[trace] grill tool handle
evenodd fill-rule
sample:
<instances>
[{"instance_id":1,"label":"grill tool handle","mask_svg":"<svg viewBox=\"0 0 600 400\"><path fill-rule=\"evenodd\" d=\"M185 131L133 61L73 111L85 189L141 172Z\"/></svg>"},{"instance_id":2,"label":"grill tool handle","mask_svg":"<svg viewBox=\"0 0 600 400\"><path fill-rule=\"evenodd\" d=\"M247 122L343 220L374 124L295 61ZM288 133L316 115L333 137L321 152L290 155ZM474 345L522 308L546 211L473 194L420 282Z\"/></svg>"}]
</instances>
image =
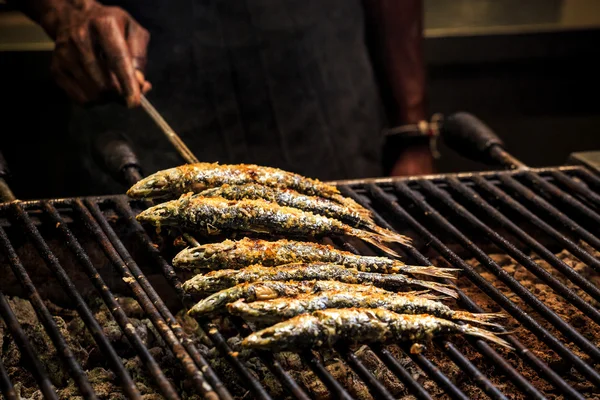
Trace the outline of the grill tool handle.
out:
<instances>
[{"instance_id":1,"label":"grill tool handle","mask_svg":"<svg viewBox=\"0 0 600 400\"><path fill-rule=\"evenodd\" d=\"M473 160L492 165L499 165L509 168L527 168L523 163L506 152L504 148L504 143L485 123L470 113L462 112L458 112L445 118L441 130L442 137L444 141L448 146L459 154Z\"/></svg>"},{"instance_id":2,"label":"grill tool handle","mask_svg":"<svg viewBox=\"0 0 600 400\"><path fill-rule=\"evenodd\" d=\"M0 151L0 202L7 202L15 200L16 198L10 189L8 185L5 180L10 174L6 160Z\"/></svg>"},{"instance_id":3,"label":"grill tool handle","mask_svg":"<svg viewBox=\"0 0 600 400\"><path fill-rule=\"evenodd\" d=\"M128 185L132 185L141 179L141 167L139 161L128 140L122 134L116 133L108 133L99 136L95 139L92 145L92 153L94 158L101 168L119 182Z\"/></svg>"}]
</instances>

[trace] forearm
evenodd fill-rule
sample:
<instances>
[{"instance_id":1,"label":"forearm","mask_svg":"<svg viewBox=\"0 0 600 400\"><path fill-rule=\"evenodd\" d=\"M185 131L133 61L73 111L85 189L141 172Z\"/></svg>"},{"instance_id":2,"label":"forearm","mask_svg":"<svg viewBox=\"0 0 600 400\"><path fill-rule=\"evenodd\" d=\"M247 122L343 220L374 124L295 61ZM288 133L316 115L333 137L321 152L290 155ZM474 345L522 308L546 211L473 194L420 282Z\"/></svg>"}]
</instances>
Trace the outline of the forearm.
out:
<instances>
[{"instance_id":1,"label":"forearm","mask_svg":"<svg viewBox=\"0 0 600 400\"><path fill-rule=\"evenodd\" d=\"M423 55L423 11L422 0L363 0L368 14L371 19L372 32L378 49L377 53L383 66L386 80L384 84L388 85L395 104L392 108L391 122L395 124L415 123L426 118L425 89L425 71Z\"/></svg>"}]
</instances>

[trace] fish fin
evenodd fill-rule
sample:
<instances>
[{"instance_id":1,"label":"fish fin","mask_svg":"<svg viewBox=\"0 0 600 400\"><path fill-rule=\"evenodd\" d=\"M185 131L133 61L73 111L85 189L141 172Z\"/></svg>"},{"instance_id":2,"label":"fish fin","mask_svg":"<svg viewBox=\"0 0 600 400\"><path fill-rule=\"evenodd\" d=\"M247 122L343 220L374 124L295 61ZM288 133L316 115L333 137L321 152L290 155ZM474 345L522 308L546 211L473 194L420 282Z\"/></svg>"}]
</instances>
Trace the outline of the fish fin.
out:
<instances>
[{"instance_id":1,"label":"fish fin","mask_svg":"<svg viewBox=\"0 0 600 400\"><path fill-rule=\"evenodd\" d=\"M456 299L458 295L455 290L453 290L451 286L444 284L436 282L425 281L412 279L407 279L407 283L428 288L429 289L438 292Z\"/></svg>"},{"instance_id":2,"label":"fish fin","mask_svg":"<svg viewBox=\"0 0 600 400\"><path fill-rule=\"evenodd\" d=\"M388 254L394 257L400 257L400 255L395 251L388 247L385 243L387 240L379 234L358 229L352 229L349 233L354 236L358 237L366 242L371 244Z\"/></svg>"},{"instance_id":3,"label":"fish fin","mask_svg":"<svg viewBox=\"0 0 600 400\"><path fill-rule=\"evenodd\" d=\"M386 242L393 242L402 244L406 246L412 246L412 239L408 237L388 229L379 226L374 224L373 224L368 227L378 234L385 238Z\"/></svg>"},{"instance_id":4,"label":"fish fin","mask_svg":"<svg viewBox=\"0 0 600 400\"><path fill-rule=\"evenodd\" d=\"M462 311L455 311L452 319L457 319L471 322L476 323L483 325L492 326L501 328L502 326L498 324L490 321L498 319L507 317L502 313L473 313Z\"/></svg>"},{"instance_id":5,"label":"fish fin","mask_svg":"<svg viewBox=\"0 0 600 400\"><path fill-rule=\"evenodd\" d=\"M479 337L502 346L512 350L514 349L507 341L499 337L494 333L490 331L472 326L467 324L468 325L461 325L461 329L464 333L472 336Z\"/></svg>"},{"instance_id":6,"label":"fish fin","mask_svg":"<svg viewBox=\"0 0 600 400\"><path fill-rule=\"evenodd\" d=\"M456 279L455 275L451 274L451 272L459 271L459 269L451 268L443 268L432 266L421 266L403 265L397 268L403 273L409 273L415 275L423 275L436 277L443 278Z\"/></svg>"}]
</instances>

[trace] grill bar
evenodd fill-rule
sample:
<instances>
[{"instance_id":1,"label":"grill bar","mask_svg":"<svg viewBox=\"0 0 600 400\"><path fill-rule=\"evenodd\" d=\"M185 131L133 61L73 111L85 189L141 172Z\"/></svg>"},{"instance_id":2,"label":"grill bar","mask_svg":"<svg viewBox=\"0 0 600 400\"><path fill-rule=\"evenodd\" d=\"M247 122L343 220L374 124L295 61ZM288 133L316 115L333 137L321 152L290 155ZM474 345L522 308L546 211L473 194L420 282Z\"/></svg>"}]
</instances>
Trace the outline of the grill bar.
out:
<instances>
[{"instance_id":1,"label":"grill bar","mask_svg":"<svg viewBox=\"0 0 600 400\"><path fill-rule=\"evenodd\" d=\"M579 214L592 221L598 226L600 225L600 216L586 205L553 184L531 172L526 172L521 175L535 187L538 188L539 194L549 200L555 199L567 206L572 210Z\"/></svg>"},{"instance_id":2,"label":"grill bar","mask_svg":"<svg viewBox=\"0 0 600 400\"><path fill-rule=\"evenodd\" d=\"M553 179L570 190L578 194L596 206L600 206L600 195L597 194L589 189L586 185L582 183L572 179L565 174L559 171L551 171L549 175L553 177Z\"/></svg>"},{"instance_id":3,"label":"grill bar","mask_svg":"<svg viewBox=\"0 0 600 400\"><path fill-rule=\"evenodd\" d=\"M469 397L458 388L436 365L421 354L412 354L409 348L404 345L403 349L406 354L425 372L451 397L458 400L469 400Z\"/></svg>"},{"instance_id":4,"label":"grill bar","mask_svg":"<svg viewBox=\"0 0 600 400\"><path fill-rule=\"evenodd\" d=\"M428 219L432 220L439 226L451 234L467 249L477 258L479 262L506 284L511 290L525 301L566 336L572 339L579 347L588 351L593 355L599 352L597 348L557 315L506 272L485 253L449 222L437 211L426 202L416 197L414 193L403 183L397 183L394 188L401 194L413 201L415 205L425 212ZM529 329L535 334L542 338L546 344L559 354L571 362L578 370L592 381L600 385L600 375L592 368L572 352L538 323L516 306L518 313L512 314L515 319L522 318L521 323L533 323ZM495 292L499 294L498 290L492 287Z\"/></svg>"},{"instance_id":5,"label":"grill bar","mask_svg":"<svg viewBox=\"0 0 600 400\"><path fill-rule=\"evenodd\" d=\"M480 188L489 194L494 198L518 213L528 221L532 223L566 248L571 253L591 267L600 271L600 262L590 254L564 235L559 232L530 211L510 196L487 181L478 176L473 176L472 181ZM593 290L588 292L588 286L582 283L581 287L592 296L595 297L595 293L598 289L594 286ZM560 270L554 263L551 264ZM542 250L537 254L543 254Z\"/></svg>"},{"instance_id":6,"label":"grill bar","mask_svg":"<svg viewBox=\"0 0 600 400\"><path fill-rule=\"evenodd\" d=\"M554 338L530 316L525 313L475 271L457 255L446 246L434 235L417 221L407 212L396 203L391 201L381 189L374 185L367 185L367 188L375 200L382 204L400 220L406 222L447 260L456 267L461 269L464 274L479 288L526 327L532 331L542 331L541 337L551 337L556 344L562 345ZM565 381L543 362L533 355L530 351L511 336L506 336L506 340L515 347L518 355L531 362L544 377L571 398L584 399L584 397L569 385ZM528 391L539 392L531 386Z\"/></svg>"},{"instance_id":7,"label":"grill bar","mask_svg":"<svg viewBox=\"0 0 600 400\"><path fill-rule=\"evenodd\" d=\"M58 229L65 240L66 245L70 248L87 275L101 295L107 307L134 348L147 369L154 378L156 383L165 397L169 399L179 399L177 392L167 379L159 365L150 353L148 348L143 344L140 337L110 290L77 240L67 226L54 206L47 201L42 204L44 210L48 213L53 223Z\"/></svg>"},{"instance_id":8,"label":"grill bar","mask_svg":"<svg viewBox=\"0 0 600 400\"><path fill-rule=\"evenodd\" d=\"M576 176L584 181L591 187L595 188L596 190L600 190L600 178L599 178L587 170L579 168L574 171L575 175Z\"/></svg>"},{"instance_id":9,"label":"grill bar","mask_svg":"<svg viewBox=\"0 0 600 400\"><path fill-rule=\"evenodd\" d=\"M337 346L336 351L343 355L348 364L354 369L361 378L371 389L372 394L379 399L385 399L392 400L395 398L380 381L376 379L373 375L350 349Z\"/></svg>"},{"instance_id":10,"label":"grill bar","mask_svg":"<svg viewBox=\"0 0 600 400\"><path fill-rule=\"evenodd\" d=\"M546 399L540 392L484 341L470 338L469 340L480 353L491 360L511 378L511 381L519 387L532 398L541 399ZM394 228L386 221L368 204L351 189L347 186L339 186L340 190L343 194L352 198L363 206L367 208L372 212L377 224L387 229L393 230ZM538 368L544 367L559 381L563 383L566 388L570 388L558 375L553 372L544 364L534 356L519 342L511 336L506 338L519 352L525 354L532 359ZM419 265L432 265L432 263L416 249L411 246L403 246L404 251ZM479 307L458 288L454 288L459 296L458 300L463 306L472 312L485 312ZM410 222L414 226L418 225L416 221L402 209L399 209L402 218ZM348 243L344 243L345 249L359 255L358 251ZM458 260L457 264L461 265L464 262L453 253L449 251L450 256ZM422 232L429 238L437 239L432 236L428 231L423 228ZM445 279L444 283L451 284L451 280ZM469 362L463 355L464 361Z\"/></svg>"},{"instance_id":11,"label":"grill bar","mask_svg":"<svg viewBox=\"0 0 600 400\"><path fill-rule=\"evenodd\" d=\"M583 312L596 323L600 323L600 312L555 278L544 269L539 266L511 243L478 219L461 205L454 201L449 194L434 186L431 182L425 181L420 181L419 185L424 188L426 192L443 202L450 209L470 225L475 227L486 235L494 243L505 251L555 291L569 301ZM591 284L580 275L570 268L565 263L564 268L565 272L572 271L571 277L588 284L593 288ZM473 198L470 190L462 186L467 197ZM596 351L600 354L593 344L589 343L589 347ZM458 188L461 189L460 182ZM533 242L533 238L528 237ZM510 223L507 219L505 222ZM452 179L450 183L452 186Z\"/></svg>"},{"instance_id":12,"label":"grill bar","mask_svg":"<svg viewBox=\"0 0 600 400\"><path fill-rule=\"evenodd\" d=\"M11 382L3 363L0 360L0 391L6 400L18 400L18 397Z\"/></svg>"},{"instance_id":13,"label":"grill bar","mask_svg":"<svg viewBox=\"0 0 600 400\"><path fill-rule=\"evenodd\" d=\"M58 397L46 372L35 352L3 293L0 290L0 315L6 324L11 333L13 338L21 353L29 363L30 369L42 393L46 399L53 400L58 400ZM0 239L5 231L0 227Z\"/></svg>"},{"instance_id":14,"label":"grill bar","mask_svg":"<svg viewBox=\"0 0 600 400\"><path fill-rule=\"evenodd\" d=\"M468 372L471 379L475 381L480 388L492 399L502 399L507 400L507 397L493 385L485 375L480 371L466 358L462 354L453 344L447 341L444 341L438 344L452 360L464 370Z\"/></svg>"},{"instance_id":15,"label":"grill bar","mask_svg":"<svg viewBox=\"0 0 600 400\"><path fill-rule=\"evenodd\" d=\"M504 227L508 229L525 244L532 249L551 265L576 284L592 297L600 302L600 290L588 280L582 276L533 238L480 197L475 191L469 188L458 180L454 178L449 178L450 187L460 194L465 199L484 211L489 216L494 220L501 223ZM597 309L593 309L594 313L598 313ZM579 250L584 251L580 247ZM590 304L584 303L588 306Z\"/></svg>"},{"instance_id":16,"label":"grill bar","mask_svg":"<svg viewBox=\"0 0 600 400\"><path fill-rule=\"evenodd\" d=\"M131 399L141 399L141 395L115 350L112 346L84 300L54 254L47 245L42 236L23 207L20 203L13 203L12 207L17 219L31 240L37 251L56 278L73 303L83 321L100 349L106 356L113 370L122 383L123 389ZM45 327L50 337L57 335L63 343L57 346L57 351L70 359L67 364L70 368L77 368L75 377L82 380L86 384L79 388L84 396L96 397L83 370L75 358L55 324ZM39 311L48 315L43 317L55 321L45 307ZM38 310L39 306L37 301L30 299ZM43 305L41 297L38 302ZM34 290L33 283L29 282Z\"/></svg>"},{"instance_id":17,"label":"grill bar","mask_svg":"<svg viewBox=\"0 0 600 400\"><path fill-rule=\"evenodd\" d=\"M500 174L498 177L502 184L521 196L537 208L543 211L552 218L560 223L572 233L578 236L597 250L600 250L600 240L564 214L556 208L512 177Z\"/></svg>"},{"instance_id":18,"label":"grill bar","mask_svg":"<svg viewBox=\"0 0 600 400\"><path fill-rule=\"evenodd\" d=\"M108 225L101 227L99 223L106 222L101 213L99 222L89 212L95 213L100 211L95 204L87 199L86 203L91 209L89 211L79 199L74 202L75 209L83 219L87 227L97 240L105 254L132 290L140 303L163 338L169 345L176 358L180 360L186 373L192 379L197 390L207 398L218 398L212 387L205 379L205 375L201 372L174 333L177 327L181 330L178 323L155 292L150 294L153 290L143 290L151 288L143 274L129 255L123 260L117 250L113 247L113 243L105 233L114 235L114 231ZM169 325L156 307L162 307L166 314L170 315ZM224 390L223 399L229 394Z\"/></svg>"},{"instance_id":19,"label":"grill bar","mask_svg":"<svg viewBox=\"0 0 600 400\"><path fill-rule=\"evenodd\" d=\"M428 400L432 399L431 395L427 392L419 382L413 378L410 374L390 352L381 345L373 345L372 350L384 363L401 381L410 391L416 397L423 400Z\"/></svg>"}]
</instances>

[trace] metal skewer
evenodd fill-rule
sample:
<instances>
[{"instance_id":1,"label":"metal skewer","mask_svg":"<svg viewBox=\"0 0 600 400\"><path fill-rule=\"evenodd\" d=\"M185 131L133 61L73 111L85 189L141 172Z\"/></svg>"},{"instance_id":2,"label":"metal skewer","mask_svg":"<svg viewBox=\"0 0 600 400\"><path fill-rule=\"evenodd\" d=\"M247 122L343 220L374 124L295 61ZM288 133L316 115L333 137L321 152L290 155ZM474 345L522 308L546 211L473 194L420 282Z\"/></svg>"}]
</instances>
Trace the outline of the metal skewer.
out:
<instances>
[{"instance_id":1,"label":"metal skewer","mask_svg":"<svg viewBox=\"0 0 600 400\"><path fill-rule=\"evenodd\" d=\"M199 163L199 161L196 157L180 138L143 94L141 96L141 106L154 121L163 132L167 138L172 144L184 160L189 163Z\"/></svg>"}]
</instances>

